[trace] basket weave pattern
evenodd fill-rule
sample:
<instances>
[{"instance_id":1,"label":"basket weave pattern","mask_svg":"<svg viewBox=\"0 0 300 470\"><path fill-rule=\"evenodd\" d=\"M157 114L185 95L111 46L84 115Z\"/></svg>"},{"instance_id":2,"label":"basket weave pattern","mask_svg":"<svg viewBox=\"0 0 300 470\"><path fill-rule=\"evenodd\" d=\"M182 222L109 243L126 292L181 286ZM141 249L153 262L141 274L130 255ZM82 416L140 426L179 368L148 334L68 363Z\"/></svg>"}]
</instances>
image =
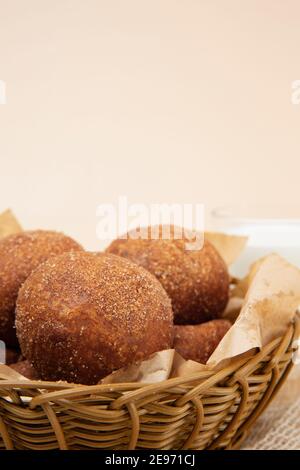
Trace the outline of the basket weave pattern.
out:
<instances>
[{"instance_id":1,"label":"basket weave pattern","mask_svg":"<svg viewBox=\"0 0 300 470\"><path fill-rule=\"evenodd\" d=\"M85 386L62 383L32 381L26 380L16 381L0 375L0 449L24 449L40 450L63 449L173 449L225 449L238 448L253 424L274 396L284 381L292 365L292 357L296 349L295 341L299 336L299 317L288 329L285 335L269 343L259 352L249 358L242 358L220 371L205 371L186 377L173 378L160 383L148 385L137 383Z\"/></svg>"}]
</instances>

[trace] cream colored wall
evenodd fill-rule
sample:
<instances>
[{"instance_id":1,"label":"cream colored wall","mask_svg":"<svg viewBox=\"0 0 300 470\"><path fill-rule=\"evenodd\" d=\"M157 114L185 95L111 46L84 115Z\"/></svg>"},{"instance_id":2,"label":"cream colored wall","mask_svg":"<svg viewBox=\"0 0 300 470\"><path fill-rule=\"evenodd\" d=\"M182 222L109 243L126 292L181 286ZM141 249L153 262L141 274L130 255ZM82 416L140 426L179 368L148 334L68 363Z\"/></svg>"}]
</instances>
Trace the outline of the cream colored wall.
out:
<instances>
[{"instance_id":1,"label":"cream colored wall","mask_svg":"<svg viewBox=\"0 0 300 470\"><path fill-rule=\"evenodd\" d=\"M130 202L204 202L207 209L239 200L261 204L291 204L298 196L300 161L300 106L290 104L291 82L300 78L300 2L296 0L151 0L69 0L0 0L0 80L5 80L7 87L7 105L0 105L0 210L12 206L26 228L47 227L62 229L76 237L91 249L100 246L95 234L97 205L102 202L116 202L119 195L127 195Z\"/></svg>"}]
</instances>

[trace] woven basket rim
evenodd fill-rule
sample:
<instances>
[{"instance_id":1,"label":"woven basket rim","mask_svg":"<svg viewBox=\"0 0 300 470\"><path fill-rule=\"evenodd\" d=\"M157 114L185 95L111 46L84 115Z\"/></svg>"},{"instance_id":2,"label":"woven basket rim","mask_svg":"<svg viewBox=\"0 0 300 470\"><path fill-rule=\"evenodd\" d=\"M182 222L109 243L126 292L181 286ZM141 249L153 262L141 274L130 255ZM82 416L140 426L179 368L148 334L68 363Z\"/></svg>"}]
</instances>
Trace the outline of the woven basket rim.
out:
<instances>
[{"instance_id":1,"label":"woven basket rim","mask_svg":"<svg viewBox=\"0 0 300 470\"><path fill-rule=\"evenodd\" d=\"M221 368L215 367L186 376L172 378L159 382L150 384L137 382L89 385L72 384L65 382L54 382L19 380L0 374L0 436L6 449L23 448L34 450L49 450L55 448L65 450L69 448L117 448L121 445L130 450L138 448L164 449L168 448L183 449L231 449L238 448L249 432L254 423L277 394L293 365L294 351L298 350L300 333L300 319L298 311L284 333L251 355L236 358L232 363ZM76 421L75 427L79 425L80 431L75 432L73 427L69 428L69 419ZM85 419L92 420L92 429L86 427ZM36 436L40 425L43 436ZM44 435L45 425L47 430L48 437ZM42 417L45 421L41 425L39 421ZM94 429L99 430L100 434L95 434ZM31 428L36 418L36 426ZM178 433L179 425L183 433ZM61 418L65 413L68 419Z\"/></svg>"}]
</instances>

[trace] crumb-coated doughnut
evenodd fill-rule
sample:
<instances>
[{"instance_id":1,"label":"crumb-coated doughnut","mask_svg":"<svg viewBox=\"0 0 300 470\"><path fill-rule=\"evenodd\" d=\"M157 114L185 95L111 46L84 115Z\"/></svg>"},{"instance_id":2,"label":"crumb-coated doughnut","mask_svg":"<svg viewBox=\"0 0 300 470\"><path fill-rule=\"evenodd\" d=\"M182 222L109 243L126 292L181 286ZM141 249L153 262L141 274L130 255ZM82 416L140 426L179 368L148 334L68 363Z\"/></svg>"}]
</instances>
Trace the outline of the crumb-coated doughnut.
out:
<instances>
[{"instance_id":1,"label":"crumb-coated doughnut","mask_svg":"<svg viewBox=\"0 0 300 470\"><path fill-rule=\"evenodd\" d=\"M174 323L179 324L198 324L219 317L226 307L229 294L229 274L224 261L211 243L205 240L202 249L192 251L186 249L187 238L178 239L174 236L175 228L171 226L170 239L162 239L162 226L159 226L159 239L150 239L150 234L151 227L147 227L149 239L138 238L134 239L130 238L130 231L128 238L121 238L112 242L106 250L107 253L112 253L131 260L148 270L160 281L171 299L174 313Z\"/></svg>"},{"instance_id":2,"label":"crumb-coated doughnut","mask_svg":"<svg viewBox=\"0 0 300 470\"><path fill-rule=\"evenodd\" d=\"M33 272L20 289L17 302L16 319L17 333L23 354L33 365L44 380L65 380L71 382L86 384L95 384L102 378L113 371L136 361L142 360L154 352L171 347L173 338L173 314L169 297L155 277L147 271L133 263L117 256L96 253L76 252L66 254L50 259Z\"/></svg>"},{"instance_id":3,"label":"crumb-coated doughnut","mask_svg":"<svg viewBox=\"0 0 300 470\"><path fill-rule=\"evenodd\" d=\"M49 231L38 230L18 233L8 236L0 240L0 340L3 340L8 346L15 347L18 345L14 326L15 316L15 305L19 289L31 272L50 257L69 251L78 250L82 250L81 246L71 238L61 233Z\"/></svg>"},{"instance_id":4,"label":"crumb-coated doughnut","mask_svg":"<svg viewBox=\"0 0 300 470\"><path fill-rule=\"evenodd\" d=\"M183 358L188 359L205 364L216 348L223 337L227 332L231 326L231 323L227 320L221 319L217 319L198 325L174 325L174 340L173 347Z\"/></svg>"},{"instance_id":5,"label":"crumb-coated doughnut","mask_svg":"<svg viewBox=\"0 0 300 470\"><path fill-rule=\"evenodd\" d=\"M40 379L39 375L32 365L28 360L24 360L13 364L10 364L10 367L17 372L22 375L26 378L32 380L38 380Z\"/></svg>"}]
</instances>

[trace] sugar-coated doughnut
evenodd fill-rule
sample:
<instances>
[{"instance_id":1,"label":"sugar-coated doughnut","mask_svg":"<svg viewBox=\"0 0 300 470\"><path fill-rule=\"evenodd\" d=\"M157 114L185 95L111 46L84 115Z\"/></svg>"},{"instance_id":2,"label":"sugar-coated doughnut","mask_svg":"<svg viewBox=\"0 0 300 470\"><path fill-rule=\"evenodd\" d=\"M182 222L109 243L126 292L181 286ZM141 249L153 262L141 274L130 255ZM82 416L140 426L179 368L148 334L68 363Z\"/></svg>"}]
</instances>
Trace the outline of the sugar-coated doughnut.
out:
<instances>
[{"instance_id":1,"label":"sugar-coated doughnut","mask_svg":"<svg viewBox=\"0 0 300 470\"><path fill-rule=\"evenodd\" d=\"M150 239L151 233L151 227L147 227L149 239L138 238L134 239L130 238L130 231L128 238L121 238L112 242L106 251L131 260L151 272L161 283L171 299L174 313L174 323L179 324L198 324L219 317L226 307L229 294L229 275L225 263L215 248L209 241L205 241L202 248L194 251L186 249L188 238L177 239L174 235L175 231L172 225L170 231L171 239L162 239L162 229L160 225L159 239Z\"/></svg>"},{"instance_id":2,"label":"sugar-coated doughnut","mask_svg":"<svg viewBox=\"0 0 300 470\"><path fill-rule=\"evenodd\" d=\"M128 260L112 255L75 252L52 258L35 270L27 279L20 290L17 302L16 321L17 332L22 352L44 380L65 380L71 382L86 384L95 384L102 378L113 371L136 361L142 360L154 352L171 347L173 338L173 314L169 297L155 277L147 271Z\"/></svg>"},{"instance_id":3,"label":"sugar-coated doughnut","mask_svg":"<svg viewBox=\"0 0 300 470\"><path fill-rule=\"evenodd\" d=\"M219 319L196 325L174 325L174 340L173 347L183 358L188 359L205 364L216 348L223 337L227 332L231 326L231 324L228 320Z\"/></svg>"},{"instance_id":4,"label":"sugar-coated doughnut","mask_svg":"<svg viewBox=\"0 0 300 470\"><path fill-rule=\"evenodd\" d=\"M19 289L31 272L50 257L69 251L80 250L82 249L79 244L69 237L57 232L38 230L18 233L8 236L0 240L0 340L2 340L9 346L14 347L18 346L14 324L15 320L15 305Z\"/></svg>"}]
</instances>

